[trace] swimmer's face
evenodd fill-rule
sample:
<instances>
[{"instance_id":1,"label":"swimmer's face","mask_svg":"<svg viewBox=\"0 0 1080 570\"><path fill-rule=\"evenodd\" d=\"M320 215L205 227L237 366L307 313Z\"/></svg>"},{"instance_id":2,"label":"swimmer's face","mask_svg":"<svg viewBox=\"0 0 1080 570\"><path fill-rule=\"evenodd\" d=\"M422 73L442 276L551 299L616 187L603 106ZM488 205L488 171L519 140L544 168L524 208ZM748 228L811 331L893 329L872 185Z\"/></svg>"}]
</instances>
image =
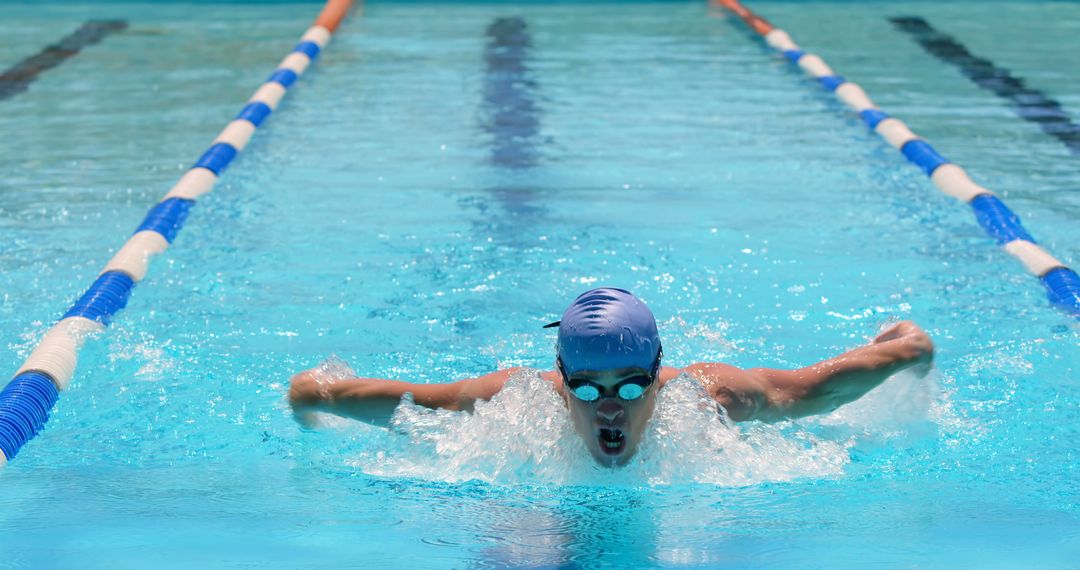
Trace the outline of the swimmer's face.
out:
<instances>
[{"instance_id":1,"label":"swimmer's face","mask_svg":"<svg viewBox=\"0 0 1080 570\"><path fill-rule=\"evenodd\" d=\"M647 382L651 377L650 371L635 367L601 371L581 371L571 374L570 381L586 381L601 387L601 398L591 402L584 401L574 396L564 384L562 391L575 425L593 456L604 466L624 465L630 460L641 440L644 428L654 409L659 382L654 379L645 390L641 397L631 400L620 399L616 394L617 386L629 380L641 379Z\"/></svg>"}]
</instances>

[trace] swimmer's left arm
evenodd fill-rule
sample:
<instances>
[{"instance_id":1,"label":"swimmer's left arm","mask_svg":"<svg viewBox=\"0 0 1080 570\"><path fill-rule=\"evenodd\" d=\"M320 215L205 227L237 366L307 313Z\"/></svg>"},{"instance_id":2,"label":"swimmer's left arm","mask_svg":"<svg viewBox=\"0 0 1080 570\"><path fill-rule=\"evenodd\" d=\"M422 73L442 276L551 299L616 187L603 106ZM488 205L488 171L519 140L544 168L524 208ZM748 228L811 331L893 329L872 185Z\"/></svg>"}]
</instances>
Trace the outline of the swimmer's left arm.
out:
<instances>
[{"instance_id":1,"label":"swimmer's left arm","mask_svg":"<svg viewBox=\"0 0 1080 570\"><path fill-rule=\"evenodd\" d=\"M697 374L719 403L725 407L733 420L740 421L751 420L774 421L830 412L842 405L856 400L897 372L920 363L929 364L933 358L933 342L915 323L905 321L897 324L880 334L869 344L805 368L790 370L759 368L744 370L729 366L708 364L695 365Z\"/></svg>"}]
</instances>

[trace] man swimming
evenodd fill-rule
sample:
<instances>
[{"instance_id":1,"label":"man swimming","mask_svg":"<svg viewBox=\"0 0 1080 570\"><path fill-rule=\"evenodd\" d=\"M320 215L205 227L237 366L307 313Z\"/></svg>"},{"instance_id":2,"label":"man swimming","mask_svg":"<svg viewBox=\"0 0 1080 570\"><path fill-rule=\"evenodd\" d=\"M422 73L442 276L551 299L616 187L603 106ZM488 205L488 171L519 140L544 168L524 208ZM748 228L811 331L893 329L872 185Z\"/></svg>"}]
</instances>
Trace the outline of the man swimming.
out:
<instances>
[{"instance_id":1,"label":"man swimming","mask_svg":"<svg viewBox=\"0 0 1080 570\"><path fill-rule=\"evenodd\" d=\"M540 373L565 402L576 427L592 455L604 466L625 465L635 453L655 406L657 393L671 380L683 374L697 380L733 421L761 420L769 422L829 412L859 398L897 372L919 363L929 365L933 357L933 342L915 323L901 322L885 330L869 344L805 368L790 371L764 368L743 369L720 363L695 363L680 369L661 365L663 353L654 317L648 308L628 291L615 288L597 288L580 295L553 326L559 327L555 370ZM293 376L288 397L298 420L312 412L325 412L386 426L405 393L411 393L415 404L430 408L471 411L476 401L492 399L519 367L445 384L418 384L384 379L360 378L332 383L319 382L315 368Z\"/></svg>"}]
</instances>

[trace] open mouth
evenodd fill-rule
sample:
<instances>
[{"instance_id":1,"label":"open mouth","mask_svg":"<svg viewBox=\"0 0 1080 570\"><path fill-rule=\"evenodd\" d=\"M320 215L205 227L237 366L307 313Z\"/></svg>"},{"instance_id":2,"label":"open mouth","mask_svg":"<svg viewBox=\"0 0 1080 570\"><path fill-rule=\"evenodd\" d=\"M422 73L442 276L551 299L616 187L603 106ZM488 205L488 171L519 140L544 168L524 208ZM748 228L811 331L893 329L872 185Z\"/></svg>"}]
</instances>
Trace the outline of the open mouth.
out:
<instances>
[{"instance_id":1,"label":"open mouth","mask_svg":"<svg viewBox=\"0 0 1080 570\"><path fill-rule=\"evenodd\" d=\"M612 428L600 428L598 437L601 450L610 455L617 455L621 453L625 446L625 436L621 430Z\"/></svg>"}]
</instances>

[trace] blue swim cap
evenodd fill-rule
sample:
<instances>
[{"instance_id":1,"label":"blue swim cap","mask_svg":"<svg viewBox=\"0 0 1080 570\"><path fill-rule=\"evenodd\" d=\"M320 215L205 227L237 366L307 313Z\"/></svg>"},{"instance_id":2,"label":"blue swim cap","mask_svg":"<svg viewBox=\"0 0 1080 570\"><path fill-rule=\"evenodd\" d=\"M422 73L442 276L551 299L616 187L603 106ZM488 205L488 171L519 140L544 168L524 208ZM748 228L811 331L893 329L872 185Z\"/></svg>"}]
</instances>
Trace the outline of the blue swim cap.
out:
<instances>
[{"instance_id":1,"label":"blue swim cap","mask_svg":"<svg viewBox=\"0 0 1080 570\"><path fill-rule=\"evenodd\" d=\"M596 371L636 366L651 371L656 363L661 347L654 316L646 306L629 292L622 289L605 287L588 291L579 296L566 310L559 324L558 341L558 353L567 376L583 370Z\"/></svg>"}]
</instances>

